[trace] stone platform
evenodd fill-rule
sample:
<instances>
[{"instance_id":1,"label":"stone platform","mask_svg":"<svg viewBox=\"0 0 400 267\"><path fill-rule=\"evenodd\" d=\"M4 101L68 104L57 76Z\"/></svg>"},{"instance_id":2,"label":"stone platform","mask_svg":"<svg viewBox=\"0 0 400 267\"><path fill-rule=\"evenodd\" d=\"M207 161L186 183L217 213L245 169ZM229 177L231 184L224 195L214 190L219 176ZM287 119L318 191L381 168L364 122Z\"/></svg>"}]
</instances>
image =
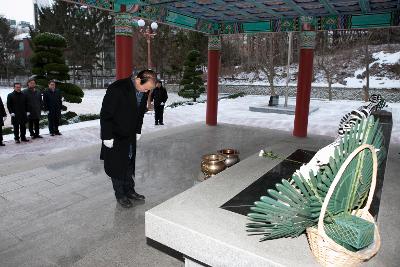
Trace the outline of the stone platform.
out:
<instances>
[{"instance_id":1,"label":"stone platform","mask_svg":"<svg viewBox=\"0 0 400 267\"><path fill-rule=\"evenodd\" d=\"M305 235L292 239L288 238L259 242L260 236L248 236L245 225L250 221L241 214L220 208L223 204L230 200L282 161L262 158L255 154L215 176L174 197L145 213L146 236L150 239L158 242L183 254L186 260L186 266L319 266L311 252ZM396 266L400 259L399 254L393 251L400 248L395 237L400 238L400 231L394 228L399 219L399 205L394 203L394 199L399 198L397 193L400 187L396 177L396 172L400 171L400 165L396 165L400 159L398 151L389 154L386 175L379 212L378 223L382 240L382 246L379 254L364 265L367 266ZM276 135L266 142L265 150L271 150L285 158L299 148L314 151L318 150L326 142L327 138L317 136L301 139L287 136L280 140Z\"/></svg>"}]
</instances>

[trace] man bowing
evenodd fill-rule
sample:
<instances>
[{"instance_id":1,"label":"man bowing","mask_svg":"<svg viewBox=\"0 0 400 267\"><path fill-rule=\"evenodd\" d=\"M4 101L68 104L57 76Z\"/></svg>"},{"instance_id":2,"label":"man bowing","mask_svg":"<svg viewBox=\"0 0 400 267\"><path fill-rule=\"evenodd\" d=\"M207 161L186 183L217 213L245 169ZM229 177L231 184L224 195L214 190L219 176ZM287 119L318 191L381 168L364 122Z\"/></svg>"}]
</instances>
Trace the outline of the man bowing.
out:
<instances>
[{"instance_id":1,"label":"man bowing","mask_svg":"<svg viewBox=\"0 0 400 267\"><path fill-rule=\"evenodd\" d=\"M140 137L144 114L146 110L148 91L155 87L156 75L152 70L143 70L136 75L116 81L109 86L104 97L100 114L101 135L102 145L100 158L104 160L104 168L107 175L111 178L117 201L122 207L128 208L133 207L130 199L139 200L143 200L144 196L137 193L134 188L135 184L133 179L135 171L136 142Z\"/></svg>"}]
</instances>

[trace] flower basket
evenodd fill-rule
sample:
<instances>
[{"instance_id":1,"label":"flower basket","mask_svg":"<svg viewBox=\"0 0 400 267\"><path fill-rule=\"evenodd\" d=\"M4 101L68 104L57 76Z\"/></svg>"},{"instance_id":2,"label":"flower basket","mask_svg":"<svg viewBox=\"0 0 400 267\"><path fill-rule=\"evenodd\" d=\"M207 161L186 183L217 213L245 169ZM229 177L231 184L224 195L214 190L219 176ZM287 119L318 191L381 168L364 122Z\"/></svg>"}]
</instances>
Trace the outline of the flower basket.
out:
<instances>
[{"instance_id":1,"label":"flower basket","mask_svg":"<svg viewBox=\"0 0 400 267\"><path fill-rule=\"evenodd\" d=\"M317 227L310 227L306 230L309 243L312 252L320 264L324 266L358 266L363 262L373 257L378 251L380 247L380 237L377 225L369 211L373 196L376 184L377 168L378 163L375 148L369 144L365 144L360 146L352 152L340 168L334 180L329 189L322 206ZM361 250L357 251L352 251L340 245L327 235L324 225L324 219L330 199L344 171L354 157L364 149L369 149L372 154L373 166L372 181L366 205L363 209L353 212L352 216L356 216L368 222L373 223L374 227L374 239L372 244Z\"/></svg>"}]
</instances>

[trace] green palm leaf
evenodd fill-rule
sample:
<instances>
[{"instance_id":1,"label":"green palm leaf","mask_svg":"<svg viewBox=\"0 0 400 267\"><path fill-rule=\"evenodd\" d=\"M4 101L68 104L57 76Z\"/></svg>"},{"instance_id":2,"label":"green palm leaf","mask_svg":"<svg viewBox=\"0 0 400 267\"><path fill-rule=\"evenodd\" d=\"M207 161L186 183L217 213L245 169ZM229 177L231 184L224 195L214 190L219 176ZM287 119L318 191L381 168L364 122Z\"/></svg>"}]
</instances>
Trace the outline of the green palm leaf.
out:
<instances>
[{"instance_id":1,"label":"green palm leaf","mask_svg":"<svg viewBox=\"0 0 400 267\"><path fill-rule=\"evenodd\" d=\"M383 149L383 135L376 119L370 116L354 124L350 131L345 134L335 149L334 156L330 158L328 164L320 168L316 174L310 173L310 179L306 180L301 174L294 173L290 181L283 179L281 183L277 183L274 189L267 190L268 196L263 196L251 207L252 213L248 213L248 219L253 222L247 224L247 231L253 235L261 235L265 236L259 241L285 237L295 237L303 233L307 227L316 226L323 201L340 167L349 155L361 144L370 144L379 149L378 159L381 163L386 153ZM344 172L329 202L327 215L324 220L329 221L331 216L344 212L350 212L355 209L361 208L365 201L371 184L372 172L372 155L370 151L361 151L350 163Z\"/></svg>"}]
</instances>

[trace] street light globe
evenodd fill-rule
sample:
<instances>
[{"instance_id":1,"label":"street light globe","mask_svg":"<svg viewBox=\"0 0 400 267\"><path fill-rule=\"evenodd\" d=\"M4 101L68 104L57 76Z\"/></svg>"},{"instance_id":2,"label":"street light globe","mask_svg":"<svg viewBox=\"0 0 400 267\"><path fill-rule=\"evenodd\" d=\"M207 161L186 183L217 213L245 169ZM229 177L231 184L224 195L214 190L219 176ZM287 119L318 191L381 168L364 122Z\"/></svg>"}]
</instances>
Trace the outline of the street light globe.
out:
<instances>
[{"instance_id":1,"label":"street light globe","mask_svg":"<svg viewBox=\"0 0 400 267\"><path fill-rule=\"evenodd\" d=\"M159 25L155 22L153 22L152 24L151 22L151 27L153 30L157 30L158 26Z\"/></svg>"},{"instance_id":2,"label":"street light globe","mask_svg":"<svg viewBox=\"0 0 400 267\"><path fill-rule=\"evenodd\" d=\"M145 25L145 21L143 19L139 19L137 22L137 23L139 27L143 27Z\"/></svg>"}]
</instances>

